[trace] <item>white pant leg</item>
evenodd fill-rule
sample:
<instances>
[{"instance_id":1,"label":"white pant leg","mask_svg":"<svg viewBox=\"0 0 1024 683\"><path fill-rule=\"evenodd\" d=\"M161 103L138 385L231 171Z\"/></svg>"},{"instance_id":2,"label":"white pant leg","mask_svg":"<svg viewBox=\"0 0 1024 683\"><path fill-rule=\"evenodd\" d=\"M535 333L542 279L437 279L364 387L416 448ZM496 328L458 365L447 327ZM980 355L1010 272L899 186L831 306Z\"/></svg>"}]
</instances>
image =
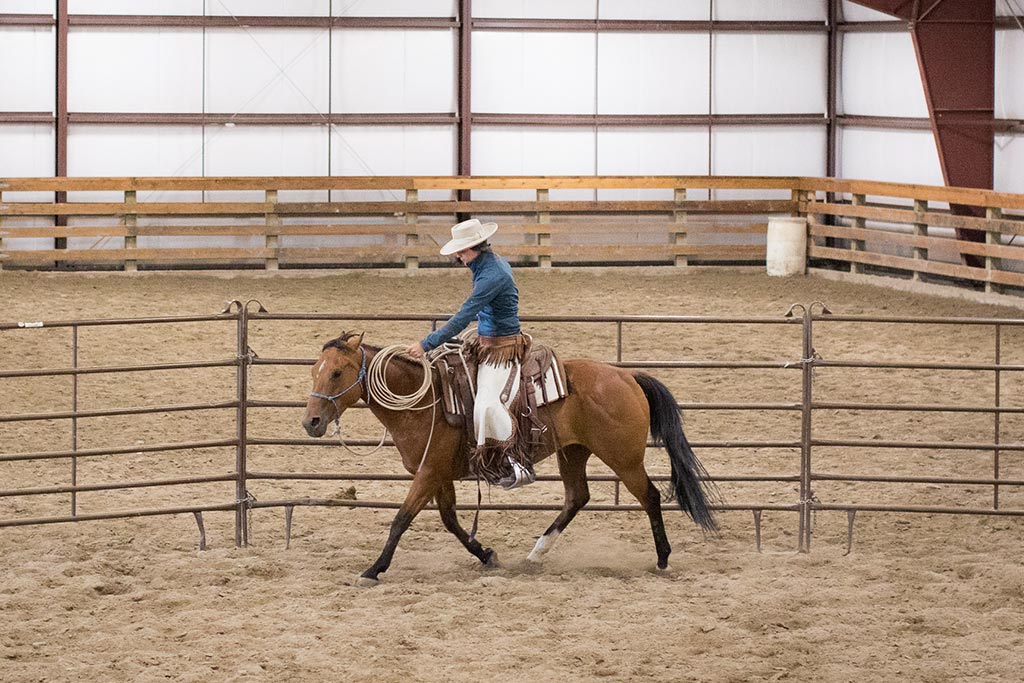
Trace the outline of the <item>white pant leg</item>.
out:
<instances>
[{"instance_id":1,"label":"white pant leg","mask_svg":"<svg viewBox=\"0 0 1024 683\"><path fill-rule=\"evenodd\" d=\"M520 384L518 380L513 381L506 401L501 401L501 393L513 372L518 379L519 364L514 362L509 366L497 366L486 363L479 363L477 378L477 391L474 408L474 424L476 428L478 446L485 445L486 441L501 442L509 440L513 434L513 424L508 408L517 396Z\"/></svg>"}]
</instances>

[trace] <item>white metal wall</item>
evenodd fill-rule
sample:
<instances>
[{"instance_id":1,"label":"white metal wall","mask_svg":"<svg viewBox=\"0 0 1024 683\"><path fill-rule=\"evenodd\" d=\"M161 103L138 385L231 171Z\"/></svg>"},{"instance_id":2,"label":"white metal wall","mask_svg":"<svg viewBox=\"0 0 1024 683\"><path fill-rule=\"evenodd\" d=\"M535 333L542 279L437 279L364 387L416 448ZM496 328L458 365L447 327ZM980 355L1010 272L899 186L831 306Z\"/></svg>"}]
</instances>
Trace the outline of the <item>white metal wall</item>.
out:
<instances>
[{"instance_id":1,"label":"white metal wall","mask_svg":"<svg viewBox=\"0 0 1024 683\"><path fill-rule=\"evenodd\" d=\"M456 109L457 35L450 29L188 28L102 28L73 25L69 37L68 105L71 112L288 113L453 113ZM480 30L473 33L472 106L474 113L577 114L825 114L827 107L827 39L818 33L617 33ZM457 133L451 125L332 126L318 125L106 125L77 123L68 129L69 175L453 174ZM476 174L826 174L824 125L602 127L475 125L472 140L472 167ZM474 15L481 18L659 19L668 20L826 20L827 0L474 0ZM838 114L907 117L928 116L909 33L842 33ZM455 16L455 0L69 0L72 14L120 14L356 16ZM845 127L838 135L838 176L942 184L938 158L930 131ZM52 27L0 26L0 112L54 112L54 31ZM0 176L53 175L54 135L47 124L0 123ZM1024 31L1000 30L996 42L996 114L998 118L1024 119ZM1019 134L997 136L995 188L1024 193L1024 142ZM4 0L0 12L52 14L54 0ZM841 8L845 21L876 21L890 18L844 0ZM1005 0L997 0L1000 15L1009 13Z\"/></svg>"}]
</instances>

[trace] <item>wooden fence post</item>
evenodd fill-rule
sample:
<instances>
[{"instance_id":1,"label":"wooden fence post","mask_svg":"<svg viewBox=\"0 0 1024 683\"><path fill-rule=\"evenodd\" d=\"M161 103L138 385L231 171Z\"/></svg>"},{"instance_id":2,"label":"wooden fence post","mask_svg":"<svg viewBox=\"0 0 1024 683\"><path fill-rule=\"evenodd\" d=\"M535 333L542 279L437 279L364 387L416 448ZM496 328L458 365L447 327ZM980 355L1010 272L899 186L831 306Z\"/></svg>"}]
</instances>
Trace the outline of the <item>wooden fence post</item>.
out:
<instances>
[{"instance_id":1,"label":"wooden fence post","mask_svg":"<svg viewBox=\"0 0 1024 683\"><path fill-rule=\"evenodd\" d=\"M538 253L538 263L541 268L547 269L552 267L551 246L551 233L538 232L536 242L539 247L547 247L546 253ZM537 218L539 224L546 225L551 223L551 215L550 211L538 211ZM536 198L537 202L549 203L549 189L536 189Z\"/></svg>"},{"instance_id":2,"label":"wooden fence post","mask_svg":"<svg viewBox=\"0 0 1024 683\"><path fill-rule=\"evenodd\" d=\"M850 250L854 252L866 250L866 240L850 240ZM852 200L853 206L862 206L866 205L866 195L862 194L854 194ZM851 260L850 265L850 273L860 274L864 272L864 268L863 264ZM862 229L866 227L866 220L862 217L854 217L852 220L852 227Z\"/></svg>"},{"instance_id":3,"label":"wooden fence post","mask_svg":"<svg viewBox=\"0 0 1024 683\"><path fill-rule=\"evenodd\" d=\"M124 265L126 272L137 272L137 261L131 253L137 248L137 194L135 190L125 190L124 197L125 212L122 219L126 234L124 240L124 245L127 253L126 254Z\"/></svg>"},{"instance_id":4,"label":"wooden fence post","mask_svg":"<svg viewBox=\"0 0 1024 683\"><path fill-rule=\"evenodd\" d=\"M683 210L673 210L673 215L674 231L671 235L671 244L676 245L685 245L687 236L687 212ZM674 202L680 206L686 201L687 193L686 188L676 188L674 191ZM677 253L674 254L674 265L678 267L684 267L688 266L688 256Z\"/></svg>"},{"instance_id":5,"label":"wooden fence post","mask_svg":"<svg viewBox=\"0 0 1024 683\"><path fill-rule=\"evenodd\" d=\"M405 214L405 222L408 227L406 231L404 243L406 247L418 245L419 241L418 229L416 227L418 220L418 214L415 209L418 202L418 189L406 189L406 202L410 205ZM405 268L409 270L416 270L419 266L419 256L411 255L407 251L405 255Z\"/></svg>"},{"instance_id":6,"label":"wooden fence post","mask_svg":"<svg viewBox=\"0 0 1024 683\"><path fill-rule=\"evenodd\" d=\"M281 218L277 211L278 195L278 190L265 190L265 200L268 205L265 217L266 232L265 239L265 247L269 253L265 260L265 270L279 270L279 254L280 240L279 229L281 225Z\"/></svg>"},{"instance_id":7,"label":"wooden fence post","mask_svg":"<svg viewBox=\"0 0 1024 683\"><path fill-rule=\"evenodd\" d=\"M985 260L986 277L985 286L986 293L996 292L1000 292L1002 288L999 285L992 282L992 275L994 271L1002 269L1001 258L986 255ZM1002 245L1001 231L995 230L988 230L986 233L986 245ZM990 221L1002 220L1002 208L995 207L986 207L986 219Z\"/></svg>"},{"instance_id":8,"label":"wooden fence post","mask_svg":"<svg viewBox=\"0 0 1024 683\"><path fill-rule=\"evenodd\" d=\"M925 200L918 200L914 199L914 207L915 219L921 219L928 208L928 202ZM928 233L928 227L927 223L915 220L913 227L915 238L927 237ZM927 248L915 245L913 248L913 258L916 260L928 260L928 252ZM919 270L915 269L912 273L912 281L921 281L921 274Z\"/></svg>"},{"instance_id":9,"label":"wooden fence post","mask_svg":"<svg viewBox=\"0 0 1024 683\"><path fill-rule=\"evenodd\" d=\"M5 233L4 229L5 217L2 215L0 215L0 271L4 270L3 269L3 261L5 257L3 253L3 237ZM3 201L3 192L4 191L0 190L0 205Z\"/></svg>"}]
</instances>

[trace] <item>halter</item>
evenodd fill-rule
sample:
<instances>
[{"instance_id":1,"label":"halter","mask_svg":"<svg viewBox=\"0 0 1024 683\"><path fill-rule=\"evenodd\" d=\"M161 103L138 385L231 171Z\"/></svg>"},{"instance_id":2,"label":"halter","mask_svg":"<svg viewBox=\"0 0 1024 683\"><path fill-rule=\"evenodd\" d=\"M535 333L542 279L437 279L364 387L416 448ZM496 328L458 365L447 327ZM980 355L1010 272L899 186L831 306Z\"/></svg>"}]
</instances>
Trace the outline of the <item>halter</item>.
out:
<instances>
[{"instance_id":1,"label":"halter","mask_svg":"<svg viewBox=\"0 0 1024 683\"><path fill-rule=\"evenodd\" d=\"M354 383L340 392L330 396L316 392L310 392L310 396L327 400L332 402L338 411L340 419L340 410L335 401L352 389L362 384L366 377L367 371L367 365L365 348L360 344L361 358L361 367L358 375Z\"/></svg>"}]
</instances>

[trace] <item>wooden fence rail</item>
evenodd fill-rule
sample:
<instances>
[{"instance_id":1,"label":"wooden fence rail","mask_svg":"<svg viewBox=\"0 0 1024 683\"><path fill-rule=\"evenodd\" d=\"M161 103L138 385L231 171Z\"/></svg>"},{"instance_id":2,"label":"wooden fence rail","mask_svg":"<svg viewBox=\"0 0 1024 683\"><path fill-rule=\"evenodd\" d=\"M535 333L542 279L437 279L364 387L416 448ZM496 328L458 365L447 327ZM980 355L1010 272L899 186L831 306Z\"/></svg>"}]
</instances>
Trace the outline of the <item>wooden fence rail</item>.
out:
<instances>
[{"instance_id":1,"label":"wooden fence rail","mask_svg":"<svg viewBox=\"0 0 1024 683\"><path fill-rule=\"evenodd\" d=\"M380 177L0 178L0 268L85 268L124 269L183 267L253 267L270 269L317 266L414 267L444 264L436 250L453 222L470 215L498 221L502 228L496 239L502 253L520 265L616 263L626 264L761 263L765 262L767 225L772 216L802 216L808 219L808 257L816 264L827 263L857 272L887 270L915 279L926 277L983 283L986 290L1024 287L1024 237L1024 195L970 189L803 177L649 176L524 177Z\"/></svg>"}]
</instances>

